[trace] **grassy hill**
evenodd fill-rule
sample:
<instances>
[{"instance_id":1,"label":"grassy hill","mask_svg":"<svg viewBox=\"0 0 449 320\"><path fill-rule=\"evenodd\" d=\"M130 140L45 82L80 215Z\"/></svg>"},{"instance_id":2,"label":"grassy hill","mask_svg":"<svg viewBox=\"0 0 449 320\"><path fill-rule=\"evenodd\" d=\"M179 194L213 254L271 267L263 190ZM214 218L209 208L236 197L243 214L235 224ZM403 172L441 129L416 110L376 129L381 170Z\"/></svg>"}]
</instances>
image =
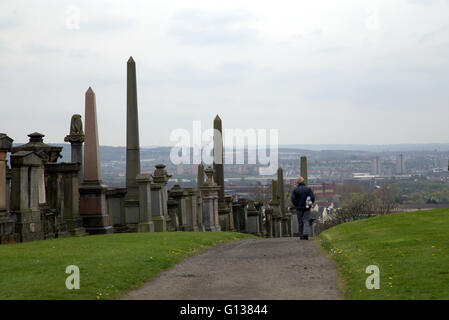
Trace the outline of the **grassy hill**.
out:
<instances>
[{"instance_id":1,"label":"grassy hill","mask_svg":"<svg viewBox=\"0 0 449 320\"><path fill-rule=\"evenodd\" d=\"M5 299L108 299L115 298L147 281L163 270L167 269L183 259L222 242L254 237L250 235L230 232L172 232L168 233L142 233L116 234L80 237L64 238L0 246L0 300ZM65 283L66 279L69 275L64 272L69 265L77 265L80 270L80 290L67 290Z\"/></svg>"},{"instance_id":2,"label":"grassy hill","mask_svg":"<svg viewBox=\"0 0 449 320\"><path fill-rule=\"evenodd\" d=\"M394 214L361 220L336 226L322 233L319 240L322 246L337 263L345 299L449 299L449 209L437 209L433 210ZM377 265L380 270L380 289L368 290L364 284L369 274L364 273L368 265Z\"/></svg>"}]
</instances>

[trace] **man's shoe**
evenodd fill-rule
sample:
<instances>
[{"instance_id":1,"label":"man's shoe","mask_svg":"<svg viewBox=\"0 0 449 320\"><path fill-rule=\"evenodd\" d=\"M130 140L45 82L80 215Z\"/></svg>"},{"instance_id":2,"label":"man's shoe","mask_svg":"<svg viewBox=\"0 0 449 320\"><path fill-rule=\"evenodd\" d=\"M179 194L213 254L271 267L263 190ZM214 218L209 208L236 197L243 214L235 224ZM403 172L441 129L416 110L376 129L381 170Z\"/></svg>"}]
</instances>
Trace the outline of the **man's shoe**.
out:
<instances>
[{"instance_id":1,"label":"man's shoe","mask_svg":"<svg viewBox=\"0 0 449 320\"><path fill-rule=\"evenodd\" d=\"M300 236L300 240L305 240L305 236Z\"/></svg>"},{"instance_id":2,"label":"man's shoe","mask_svg":"<svg viewBox=\"0 0 449 320\"><path fill-rule=\"evenodd\" d=\"M303 236L303 240L308 240L308 235L304 235L306 236Z\"/></svg>"}]
</instances>

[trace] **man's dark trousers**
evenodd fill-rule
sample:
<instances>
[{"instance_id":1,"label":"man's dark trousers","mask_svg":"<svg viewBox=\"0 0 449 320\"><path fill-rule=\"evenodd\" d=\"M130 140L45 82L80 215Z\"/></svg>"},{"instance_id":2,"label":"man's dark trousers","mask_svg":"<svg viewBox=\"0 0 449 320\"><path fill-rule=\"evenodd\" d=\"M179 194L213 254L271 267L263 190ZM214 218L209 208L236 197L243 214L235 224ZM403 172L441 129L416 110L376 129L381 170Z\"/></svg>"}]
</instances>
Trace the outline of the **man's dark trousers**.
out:
<instances>
[{"instance_id":1,"label":"man's dark trousers","mask_svg":"<svg viewBox=\"0 0 449 320\"><path fill-rule=\"evenodd\" d=\"M310 219L310 210L303 210L297 209L297 214L299 230L299 236L301 237L310 235L310 227L309 223Z\"/></svg>"}]
</instances>

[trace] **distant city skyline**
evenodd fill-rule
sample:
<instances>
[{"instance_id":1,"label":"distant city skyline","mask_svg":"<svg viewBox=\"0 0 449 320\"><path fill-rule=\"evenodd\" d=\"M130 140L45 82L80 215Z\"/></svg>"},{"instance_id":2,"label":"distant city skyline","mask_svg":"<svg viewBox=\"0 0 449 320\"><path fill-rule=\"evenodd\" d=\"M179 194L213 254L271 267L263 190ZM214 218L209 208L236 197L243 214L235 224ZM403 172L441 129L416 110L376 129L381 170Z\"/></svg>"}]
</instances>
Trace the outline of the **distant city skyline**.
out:
<instances>
[{"instance_id":1,"label":"distant city skyline","mask_svg":"<svg viewBox=\"0 0 449 320\"><path fill-rule=\"evenodd\" d=\"M49 1L3 0L0 5L0 94L2 98L2 118L0 132L6 133L17 142L27 142L27 134L37 131L45 134L46 143L62 143L68 132L72 114L81 114L84 121L84 93L90 85L96 93L100 145L124 146L126 138L126 62L131 55L136 62L140 141L141 146L170 146L170 132L180 128L191 130L193 121L200 120L205 128L211 128L215 115L219 114L225 128L279 129L279 144L357 144L372 145L395 144L449 143L449 134L447 128L449 92L449 24L447 18L449 0L356 1L243 1L232 0L220 2L201 0L194 3L178 0L166 1L67 1Z\"/></svg>"}]
</instances>

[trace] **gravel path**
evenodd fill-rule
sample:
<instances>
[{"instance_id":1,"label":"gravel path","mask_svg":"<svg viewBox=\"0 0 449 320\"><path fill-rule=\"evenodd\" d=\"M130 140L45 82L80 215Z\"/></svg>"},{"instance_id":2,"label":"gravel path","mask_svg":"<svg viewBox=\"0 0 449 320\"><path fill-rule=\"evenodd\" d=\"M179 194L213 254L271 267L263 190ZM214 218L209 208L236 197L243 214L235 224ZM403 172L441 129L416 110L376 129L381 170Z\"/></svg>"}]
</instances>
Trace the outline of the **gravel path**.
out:
<instances>
[{"instance_id":1,"label":"gravel path","mask_svg":"<svg viewBox=\"0 0 449 320\"><path fill-rule=\"evenodd\" d=\"M140 288L132 291L121 299L151 299L226 300L241 299L250 300L279 299L283 300L292 299L342 299L337 286L337 273L334 263L326 258L317 247L316 241L301 241L297 238L273 238L271 239L249 239L221 244L199 255L187 259L155 277Z\"/></svg>"}]
</instances>

